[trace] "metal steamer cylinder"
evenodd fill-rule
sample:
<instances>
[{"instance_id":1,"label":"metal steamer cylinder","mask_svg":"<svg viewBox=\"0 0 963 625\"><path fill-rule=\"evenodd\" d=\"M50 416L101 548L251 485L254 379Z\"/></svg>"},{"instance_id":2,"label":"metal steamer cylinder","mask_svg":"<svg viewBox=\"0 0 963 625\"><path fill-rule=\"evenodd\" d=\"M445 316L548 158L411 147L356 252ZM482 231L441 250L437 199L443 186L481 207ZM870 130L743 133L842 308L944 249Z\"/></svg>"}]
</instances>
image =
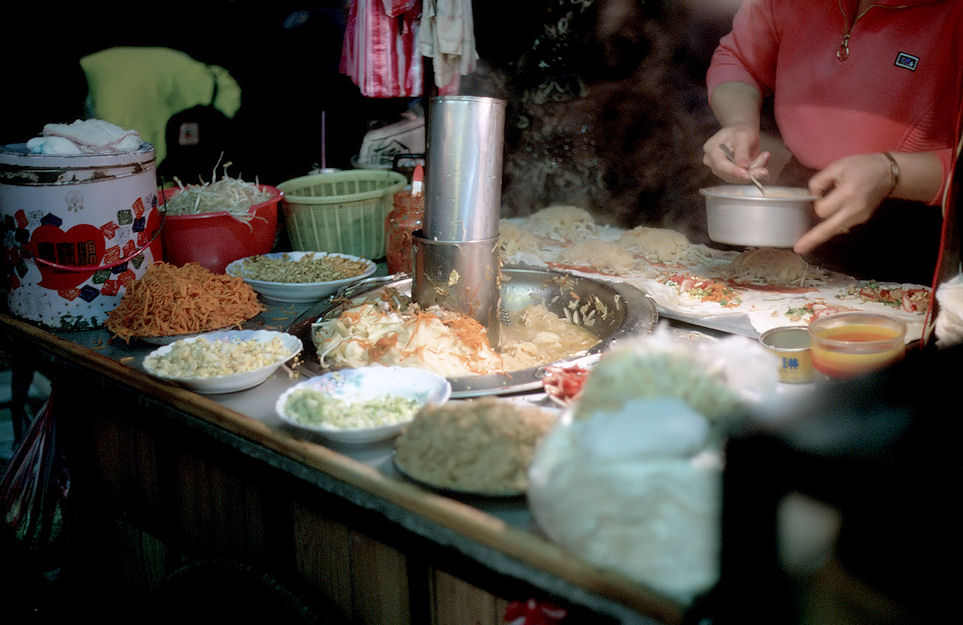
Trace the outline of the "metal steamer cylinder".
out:
<instances>
[{"instance_id":1,"label":"metal steamer cylinder","mask_svg":"<svg viewBox=\"0 0 963 625\"><path fill-rule=\"evenodd\" d=\"M500 282L498 236L479 241L449 242L433 241L425 237L420 229L413 233L413 264L412 299L423 307L437 305L471 317L486 327L489 341L495 347L500 341L501 327L498 314L500 306Z\"/></svg>"},{"instance_id":2,"label":"metal steamer cylinder","mask_svg":"<svg viewBox=\"0 0 963 625\"><path fill-rule=\"evenodd\" d=\"M500 338L499 305L500 296L498 238L501 197L505 102L497 99L473 96L441 96L432 98L429 111L429 131L425 178L425 207L424 228L413 235L413 257L412 298L423 307L435 305L472 317L487 328L490 342L497 347Z\"/></svg>"}]
</instances>

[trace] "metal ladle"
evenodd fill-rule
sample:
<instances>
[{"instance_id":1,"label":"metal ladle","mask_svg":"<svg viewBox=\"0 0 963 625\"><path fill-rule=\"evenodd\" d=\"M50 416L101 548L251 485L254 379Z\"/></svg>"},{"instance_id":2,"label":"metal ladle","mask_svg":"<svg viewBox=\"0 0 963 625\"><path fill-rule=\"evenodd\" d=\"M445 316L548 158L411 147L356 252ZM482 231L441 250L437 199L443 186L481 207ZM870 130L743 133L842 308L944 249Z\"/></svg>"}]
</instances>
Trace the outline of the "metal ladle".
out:
<instances>
[{"instance_id":1,"label":"metal ladle","mask_svg":"<svg viewBox=\"0 0 963 625\"><path fill-rule=\"evenodd\" d=\"M751 172L748 167L746 170L749 176L750 180L762 194L763 196L767 195L765 187ZM731 147L722 143L720 146L726 157L729 161L736 165L734 154Z\"/></svg>"}]
</instances>

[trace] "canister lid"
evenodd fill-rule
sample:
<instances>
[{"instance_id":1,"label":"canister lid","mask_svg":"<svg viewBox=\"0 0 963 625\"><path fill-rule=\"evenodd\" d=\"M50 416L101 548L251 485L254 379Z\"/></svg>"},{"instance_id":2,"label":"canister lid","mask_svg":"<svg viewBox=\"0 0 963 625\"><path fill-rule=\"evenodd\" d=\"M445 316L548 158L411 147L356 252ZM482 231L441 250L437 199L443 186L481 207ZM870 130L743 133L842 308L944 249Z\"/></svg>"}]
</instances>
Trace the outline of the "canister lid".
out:
<instances>
[{"instance_id":1,"label":"canister lid","mask_svg":"<svg viewBox=\"0 0 963 625\"><path fill-rule=\"evenodd\" d=\"M75 168L106 167L139 163L147 163L156 159L153 145L143 142L139 149L133 151L73 154L47 154L30 152L25 143L9 144L0 146L0 165L6 169L13 167L60 168Z\"/></svg>"}]
</instances>

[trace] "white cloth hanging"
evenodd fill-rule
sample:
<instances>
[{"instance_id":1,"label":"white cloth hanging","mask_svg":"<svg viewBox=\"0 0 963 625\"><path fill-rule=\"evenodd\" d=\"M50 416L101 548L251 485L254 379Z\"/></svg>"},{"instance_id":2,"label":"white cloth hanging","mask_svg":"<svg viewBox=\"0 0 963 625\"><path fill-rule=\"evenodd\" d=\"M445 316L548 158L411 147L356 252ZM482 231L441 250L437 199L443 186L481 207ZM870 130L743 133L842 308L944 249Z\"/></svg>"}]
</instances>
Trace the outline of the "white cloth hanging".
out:
<instances>
[{"instance_id":1,"label":"white cloth hanging","mask_svg":"<svg viewBox=\"0 0 963 625\"><path fill-rule=\"evenodd\" d=\"M476 67L478 59L475 42L471 0L424 0L421 22L421 54L433 59L434 75L434 84L444 93L449 93L457 90L459 75L469 75Z\"/></svg>"}]
</instances>

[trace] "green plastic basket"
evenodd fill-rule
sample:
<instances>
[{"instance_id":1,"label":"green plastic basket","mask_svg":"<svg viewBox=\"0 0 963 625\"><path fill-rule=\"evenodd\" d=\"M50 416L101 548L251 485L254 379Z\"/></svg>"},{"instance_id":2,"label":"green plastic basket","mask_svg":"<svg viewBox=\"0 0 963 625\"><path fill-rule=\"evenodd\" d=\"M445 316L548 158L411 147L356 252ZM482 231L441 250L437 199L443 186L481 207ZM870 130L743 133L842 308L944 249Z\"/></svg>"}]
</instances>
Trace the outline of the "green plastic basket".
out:
<instances>
[{"instance_id":1,"label":"green plastic basket","mask_svg":"<svg viewBox=\"0 0 963 625\"><path fill-rule=\"evenodd\" d=\"M298 251L317 251L342 253L370 259L379 259L385 256L385 219L393 206L393 195L407 184L406 176L394 171L361 169L308 175L283 182L277 186L284 193L282 208L292 248Z\"/></svg>"}]
</instances>

